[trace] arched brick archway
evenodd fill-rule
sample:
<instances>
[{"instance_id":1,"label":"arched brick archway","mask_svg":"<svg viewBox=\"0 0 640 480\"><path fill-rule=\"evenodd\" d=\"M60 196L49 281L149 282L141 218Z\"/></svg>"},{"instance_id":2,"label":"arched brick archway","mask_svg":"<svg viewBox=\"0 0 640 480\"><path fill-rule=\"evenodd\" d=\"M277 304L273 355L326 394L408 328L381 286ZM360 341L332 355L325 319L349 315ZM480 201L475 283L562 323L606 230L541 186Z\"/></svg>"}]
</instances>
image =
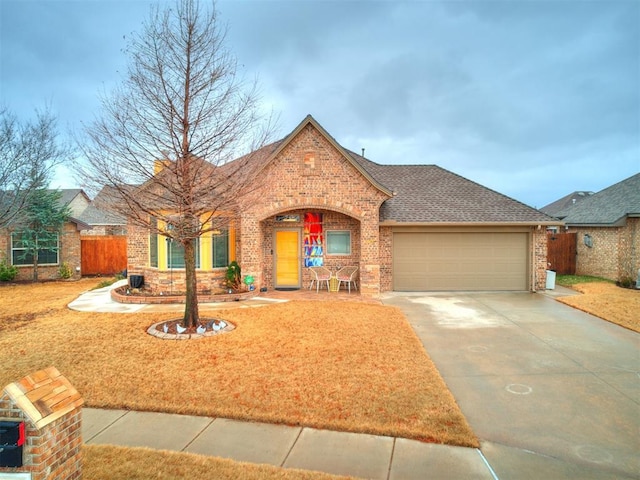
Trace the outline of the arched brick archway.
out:
<instances>
[{"instance_id":1,"label":"arched brick archway","mask_svg":"<svg viewBox=\"0 0 640 480\"><path fill-rule=\"evenodd\" d=\"M274 288L274 232L279 229L297 229L302 235L304 212L322 213L323 231L349 231L352 249L348 255L331 255L324 253L323 264L334 271L343 266L354 265L359 267L359 284L363 293L378 293L380 289L378 250L378 233L377 214L372 218L354 216L345 206L334 206L313 204L297 205L292 201L293 208L274 206L257 211L252 211L250 215L243 215L240 224L241 236L240 256L244 271L255 275L259 285L268 289ZM305 255L301 252L301 287L306 287L311 279L309 273L302 264ZM287 215L289 222L277 222L279 215ZM298 221L290 220L297 217Z\"/></svg>"}]
</instances>

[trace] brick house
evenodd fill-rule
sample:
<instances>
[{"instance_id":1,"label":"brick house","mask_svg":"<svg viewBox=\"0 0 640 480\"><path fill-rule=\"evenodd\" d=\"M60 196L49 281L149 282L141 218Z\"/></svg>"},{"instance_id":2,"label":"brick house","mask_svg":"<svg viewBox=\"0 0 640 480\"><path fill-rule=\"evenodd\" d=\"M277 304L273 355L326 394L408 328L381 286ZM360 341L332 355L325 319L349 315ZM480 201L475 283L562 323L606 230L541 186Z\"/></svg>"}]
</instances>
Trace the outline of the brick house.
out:
<instances>
[{"instance_id":1,"label":"brick house","mask_svg":"<svg viewBox=\"0 0 640 480\"><path fill-rule=\"evenodd\" d=\"M374 294L385 291L470 290L544 290L546 275L546 226L559 224L557 220L519 202L434 165L380 165L342 147L311 116L307 116L286 138L262 148L245 166L260 181L240 198L229 231L212 233L199 239L198 285L199 291L212 291L219 287L227 262L237 259L244 273L254 275L257 288L278 289L306 288L311 280L308 266L323 265L335 272L340 266L358 266L358 286L363 293ZM183 270L167 268L172 255L165 242L141 228L128 224L128 272L144 276L146 285L158 292L179 291L184 287Z\"/></svg>"},{"instance_id":2,"label":"brick house","mask_svg":"<svg viewBox=\"0 0 640 480\"><path fill-rule=\"evenodd\" d=\"M80 278L81 248L80 233L82 229L90 227L79 218L90 203L90 199L82 189L62 189L60 202L69 207L71 215L58 235L57 244L54 249L43 249L39 255L38 278L42 280L51 280L59 278L59 270L62 263L67 263L73 272L73 278ZM28 258L20 259L22 253L18 239L19 232L11 229L0 230L0 260L5 259L8 264L18 266L17 280L29 280L33 278L33 265Z\"/></svg>"},{"instance_id":3,"label":"brick house","mask_svg":"<svg viewBox=\"0 0 640 480\"><path fill-rule=\"evenodd\" d=\"M564 222L568 232L577 232L576 274L598 276L614 280L620 280L626 277L637 278L640 267L640 172L596 193L554 215Z\"/></svg>"}]
</instances>

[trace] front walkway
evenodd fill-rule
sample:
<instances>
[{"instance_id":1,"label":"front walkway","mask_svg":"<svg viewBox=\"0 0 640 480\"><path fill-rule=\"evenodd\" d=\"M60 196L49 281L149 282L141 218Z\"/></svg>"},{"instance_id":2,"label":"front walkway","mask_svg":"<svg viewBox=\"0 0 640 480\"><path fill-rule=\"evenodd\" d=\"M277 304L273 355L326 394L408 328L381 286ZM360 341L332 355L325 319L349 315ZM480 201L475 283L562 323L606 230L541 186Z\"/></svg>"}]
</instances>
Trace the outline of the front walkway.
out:
<instances>
[{"instance_id":1,"label":"front walkway","mask_svg":"<svg viewBox=\"0 0 640 480\"><path fill-rule=\"evenodd\" d=\"M318 292L314 289L302 289L293 291L284 291L270 290L248 300L234 302L200 303L201 308L212 309L247 308L261 306L279 302L295 300L344 301L355 301L381 304L380 300L370 296L362 295L358 292L349 293L345 291L335 292L328 292L322 289ZM110 295L111 289L128 284L126 279L117 282L110 286L85 292L67 306L72 310L89 312L114 313L157 312L174 311L178 312L184 310L184 304L162 304L158 305L144 304L127 304L115 302Z\"/></svg>"}]
</instances>

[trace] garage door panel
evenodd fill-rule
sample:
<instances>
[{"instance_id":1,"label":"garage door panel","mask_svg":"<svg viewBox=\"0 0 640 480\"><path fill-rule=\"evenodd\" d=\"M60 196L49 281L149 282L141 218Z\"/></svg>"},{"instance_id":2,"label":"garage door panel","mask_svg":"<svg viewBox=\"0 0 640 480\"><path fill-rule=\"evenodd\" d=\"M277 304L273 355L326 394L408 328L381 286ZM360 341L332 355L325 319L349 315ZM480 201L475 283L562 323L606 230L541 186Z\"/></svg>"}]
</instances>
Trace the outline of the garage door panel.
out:
<instances>
[{"instance_id":1,"label":"garage door panel","mask_svg":"<svg viewBox=\"0 0 640 480\"><path fill-rule=\"evenodd\" d=\"M528 254L528 235L524 233L413 233L395 232L393 239L393 272L394 290L402 291L483 290L527 290Z\"/></svg>"}]
</instances>

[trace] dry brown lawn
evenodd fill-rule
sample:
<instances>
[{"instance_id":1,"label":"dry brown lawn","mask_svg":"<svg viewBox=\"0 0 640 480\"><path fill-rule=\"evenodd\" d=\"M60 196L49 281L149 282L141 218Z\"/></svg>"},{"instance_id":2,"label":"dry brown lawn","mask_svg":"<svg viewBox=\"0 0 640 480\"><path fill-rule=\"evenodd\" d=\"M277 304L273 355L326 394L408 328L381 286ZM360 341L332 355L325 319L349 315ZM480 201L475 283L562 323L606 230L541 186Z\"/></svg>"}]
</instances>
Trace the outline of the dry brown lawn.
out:
<instances>
[{"instance_id":1,"label":"dry brown lawn","mask_svg":"<svg viewBox=\"0 0 640 480\"><path fill-rule=\"evenodd\" d=\"M557 298L561 302L636 332L640 332L640 291L617 287L615 284L603 282L574 284L571 288L584 294Z\"/></svg>"},{"instance_id":2,"label":"dry brown lawn","mask_svg":"<svg viewBox=\"0 0 640 480\"><path fill-rule=\"evenodd\" d=\"M106 314L75 312L65 306L81 292L95 285L97 280L0 287L0 365L0 387L42 368L55 365L83 395L86 407L119 408L232 418L411 438L431 442L478 447L478 442L439 374L403 315L395 308L363 303L297 301L256 308L216 311L215 316L232 322L238 327L232 333L194 341L164 341L148 335L145 328L158 321L173 318L172 314Z\"/></svg>"},{"instance_id":3,"label":"dry brown lawn","mask_svg":"<svg viewBox=\"0 0 640 480\"><path fill-rule=\"evenodd\" d=\"M142 448L128 448L105 445L92 445L83 447L83 479L88 480L171 480L180 478L199 479L234 480L240 479L247 480L335 480L352 478L315 472L238 462L226 459L184 453L161 451Z\"/></svg>"}]
</instances>

